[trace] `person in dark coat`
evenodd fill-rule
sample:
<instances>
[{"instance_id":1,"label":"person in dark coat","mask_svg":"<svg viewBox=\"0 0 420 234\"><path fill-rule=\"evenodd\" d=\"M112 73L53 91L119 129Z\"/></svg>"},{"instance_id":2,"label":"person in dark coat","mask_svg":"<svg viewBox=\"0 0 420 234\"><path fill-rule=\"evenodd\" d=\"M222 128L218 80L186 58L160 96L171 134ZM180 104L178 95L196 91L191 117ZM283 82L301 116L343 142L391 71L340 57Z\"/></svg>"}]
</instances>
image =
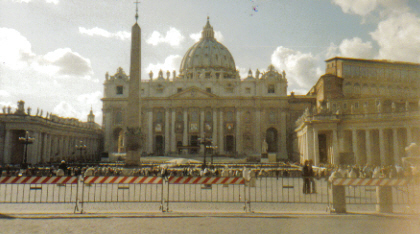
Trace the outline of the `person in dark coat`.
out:
<instances>
[{"instance_id":1,"label":"person in dark coat","mask_svg":"<svg viewBox=\"0 0 420 234\"><path fill-rule=\"evenodd\" d=\"M316 193L316 189L315 180L314 181L315 174L313 168L313 160L311 159L310 158L309 163L308 167L309 167L310 186L312 189L312 191L307 191L311 193Z\"/></svg>"},{"instance_id":2,"label":"person in dark coat","mask_svg":"<svg viewBox=\"0 0 420 234\"><path fill-rule=\"evenodd\" d=\"M67 165L65 161L63 160L62 160L59 166L59 169L62 169L65 175L67 174Z\"/></svg>"},{"instance_id":3,"label":"person in dark coat","mask_svg":"<svg viewBox=\"0 0 420 234\"><path fill-rule=\"evenodd\" d=\"M310 192L310 174L309 161L305 159L303 169L302 168L303 185L303 193L305 194L309 194Z\"/></svg>"}]
</instances>

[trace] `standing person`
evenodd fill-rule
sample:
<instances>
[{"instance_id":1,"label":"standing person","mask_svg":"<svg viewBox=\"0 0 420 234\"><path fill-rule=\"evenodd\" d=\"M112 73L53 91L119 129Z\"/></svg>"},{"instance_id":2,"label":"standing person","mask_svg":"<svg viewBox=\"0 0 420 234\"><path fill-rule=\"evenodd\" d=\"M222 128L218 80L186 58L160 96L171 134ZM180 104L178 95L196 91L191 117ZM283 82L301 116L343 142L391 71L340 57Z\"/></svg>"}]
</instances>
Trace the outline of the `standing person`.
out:
<instances>
[{"instance_id":1,"label":"standing person","mask_svg":"<svg viewBox=\"0 0 420 234\"><path fill-rule=\"evenodd\" d=\"M303 193L306 194L310 193L310 182L309 175L310 177L309 165L309 161L305 159L303 169L302 168L303 185Z\"/></svg>"},{"instance_id":2,"label":"standing person","mask_svg":"<svg viewBox=\"0 0 420 234\"><path fill-rule=\"evenodd\" d=\"M66 174L67 170L67 165L65 161L66 160L62 160L59 166L59 169L62 169L64 173L65 176L67 173Z\"/></svg>"},{"instance_id":3,"label":"standing person","mask_svg":"<svg viewBox=\"0 0 420 234\"><path fill-rule=\"evenodd\" d=\"M309 191L307 192L316 193L316 187L314 177L315 175L313 169L313 161L311 158L309 161L309 166L308 164L309 169L310 185L310 186L312 189L312 191Z\"/></svg>"}]
</instances>

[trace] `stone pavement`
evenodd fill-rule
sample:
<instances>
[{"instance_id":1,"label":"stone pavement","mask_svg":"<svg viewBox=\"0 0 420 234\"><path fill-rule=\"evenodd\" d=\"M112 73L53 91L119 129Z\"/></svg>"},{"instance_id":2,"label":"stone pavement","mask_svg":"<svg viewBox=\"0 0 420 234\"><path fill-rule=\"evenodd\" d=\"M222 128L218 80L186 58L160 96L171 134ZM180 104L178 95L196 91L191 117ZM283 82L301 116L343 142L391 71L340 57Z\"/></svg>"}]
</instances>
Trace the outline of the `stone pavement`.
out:
<instances>
[{"instance_id":1,"label":"stone pavement","mask_svg":"<svg viewBox=\"0 0 420 234\"><path fill-rule=\"evenodd\" d=\"M412 215L395 215L359 214L333 215L314 213L298 214L294 213L282 214L260 213L247 214L241 213L160 213L126 214L112 213L114 214L86 215L58 215L39 214L33 215L0 215L0 233L134 233L237 233L345 233L379 233L383 234L392 233L402 233L406 234L419 233L420 229L420 217Z\"/></svg>"}]
</instances>

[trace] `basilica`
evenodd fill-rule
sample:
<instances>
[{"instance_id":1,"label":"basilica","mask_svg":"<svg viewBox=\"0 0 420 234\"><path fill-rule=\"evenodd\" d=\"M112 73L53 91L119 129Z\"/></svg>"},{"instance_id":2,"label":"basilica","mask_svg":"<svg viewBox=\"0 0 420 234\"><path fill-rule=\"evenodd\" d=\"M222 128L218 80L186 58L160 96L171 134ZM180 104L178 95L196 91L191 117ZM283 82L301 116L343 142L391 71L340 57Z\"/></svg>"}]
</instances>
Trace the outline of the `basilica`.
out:
<instances>
[{"instance_id":1,"label":"basilica","mask_svg":"<svg viewBox=\"0 0 420 234\"><path fill-rule=\"evenodd\" d=\"M326 61L326 72L306 95L287 94L287 77L285 72L277 70L272 64L264 71L249 72L247 77L241 77L236 69L234 58L227 48L215 39L213 29L208 18L202 32L201 39L187 50L181 62L179 71L161 71L157 74L149 73L149 79L141 79L141 28L136 22L132 29L130 76L119 67L114 75L105 74L103 106L104 150L107 154L124 153L137 160L141 155L202 155L206 146L202 143L204 138L209 140L211 153L222 156L259 156L267 154L274 155L276 160L304 161L311 158L317 164L373 164L384 165L400 163L406 146L412 142L420 142L420 104L419 100L420 82L420 65L412 63L335 57Z\"/></svg>"}]
</instances>

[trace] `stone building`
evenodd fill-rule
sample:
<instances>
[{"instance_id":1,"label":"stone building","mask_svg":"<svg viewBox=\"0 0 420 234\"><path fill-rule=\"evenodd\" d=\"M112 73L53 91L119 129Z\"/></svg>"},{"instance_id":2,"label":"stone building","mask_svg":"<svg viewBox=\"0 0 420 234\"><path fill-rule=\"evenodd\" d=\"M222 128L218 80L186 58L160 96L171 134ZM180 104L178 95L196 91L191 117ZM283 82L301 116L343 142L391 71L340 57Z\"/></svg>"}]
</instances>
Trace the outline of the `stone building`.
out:
<instances>
[{"instance_id":1,"label":"stone building","mask_svg":"<svg viewBox=\"0 0 420 234\"><path fill-rule=\"evenodd\" d=\"M265 72L256 70L254 75L250 69L247 77L241 78L236 68L234 58L227 48L215 39L213 28L208 20L203 29L201 39L186 52L182 60L179 72L161 71L157 74L149 73L149 79L134 85L130 83L131 78L119 67L114 75L105 74L103 105L103 116L105 153L126 152L127 127L132 126L134 121L138 121L141 131L142 154L160 155L191 154L202 154L204 149L198 139L211 138L218 154L223 155L261 155L263 141L267 141L269 153L275 153L278 159L293 158L293 144L294 124L305 108L310 107L316 99L309 96L287 95L287 81L285 72L279 72L270 64ZM132 37L132 41L131 72L133 74L133 63L138 64L141 58L132 55L141 52L140 37ZM139 100L137 105L129 107L131 99ZM140 116L135 118L130 117L134 111L140 111ZM137 34L141 31L136 23L132 30ZM131 92L138 93L139 97L130 97ZM141 74L141 67L137 65L136 73ZM132 50L139 47L139 51Z\"/></svg>"},{"instance_id":2,"label":"stone building","mask_svg":"<svg viewBox=\"0 0 420 234\"><path fill-rule=\"evenodd\" d=\"M405 156L404 148L412 142L420 143L420 64L379 60L370 60L335 57L326 61L326 74L322 76L309 92L308 96L316 97L316 106L307 109L296 123L297 146L301 161L312 158L317 165L321 163L346 164L355 164L388 165L401 163L401 157Z\"/></svg>"},{"instance_id":3,"label":"stone building","mask_svg":"<svg viewBox=\"0 0 420 234\"><path fill-rule=\"evenodd\" d=\"M33 143L28 146L28 153L27 162L33 164L39 163L58 162L62 160L73 161L86 161L99 159L99 153L102 152L102 130L100 126L94 122L94 117L92 110L88 116L88 122L82 122L73 118L62 118L50 113L43 116L43 111L38 109L35 115L31 112L31 108L24 109L24 101L19 101L17 110L13 113L11 107L4 107L2 113L0 113L0 164L6 163L19 164L23 163L24 151L24 145L19 141L19 137L25 137L28 130L29 136L33 138ZM76 149L76 145L87 145L80 150Z\"/></svg>"}]
</instances>

